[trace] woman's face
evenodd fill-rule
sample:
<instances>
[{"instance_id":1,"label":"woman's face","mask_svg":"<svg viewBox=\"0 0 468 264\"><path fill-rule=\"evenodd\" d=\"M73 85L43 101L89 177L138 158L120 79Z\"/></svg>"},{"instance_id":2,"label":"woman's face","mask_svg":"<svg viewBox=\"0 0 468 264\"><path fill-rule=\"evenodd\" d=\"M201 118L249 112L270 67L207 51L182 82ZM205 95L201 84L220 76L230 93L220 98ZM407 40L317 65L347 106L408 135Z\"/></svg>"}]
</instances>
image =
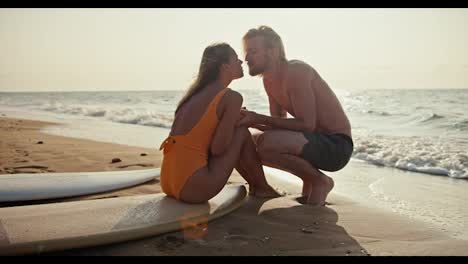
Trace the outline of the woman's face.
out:
<instances>
[{"instance_id":1,"label":"woman's face","mask_svg":"<svg viewBox=\"0 0 468 264\"><path fill-rule=\"evenodd\" d=\"M242 78L244 76L243 71L242 65L243 61L239 59L237 54L235 53L233 53L230 57L228 67L227 69L230 73L233 80L236 79Z\"/></svg>"}]
</instances>

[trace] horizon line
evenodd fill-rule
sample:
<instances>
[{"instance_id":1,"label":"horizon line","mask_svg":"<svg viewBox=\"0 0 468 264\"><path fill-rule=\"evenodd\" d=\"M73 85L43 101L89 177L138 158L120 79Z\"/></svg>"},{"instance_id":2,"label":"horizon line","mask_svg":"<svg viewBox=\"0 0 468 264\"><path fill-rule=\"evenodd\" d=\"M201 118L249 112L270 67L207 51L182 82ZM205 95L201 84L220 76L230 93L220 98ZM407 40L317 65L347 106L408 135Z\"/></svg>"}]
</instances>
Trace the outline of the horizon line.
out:
<instances>
[{"instance_id":1,"label":"horizon line","mask_svg":"<svg viewBox=\"0 0 468 264\"><path fill-rule=\"evenodd\" d=\"M84 92L173 92L179 92L188 91L183 89L177 90L151 90L146 90L73 90L69 91L57 90L46 90L36 91L30 90L8 91L0 91L0 93L36 93L59 92L63 93ZM447 88L370 88L372 89L360 88L347 89L341 88L332 88L332 90L352 90L356 91L371 90L464 90L468 89L468 87L462 88L452 88ZM243 88L239 89L233 89L237 91L252 90L264 90L261 88Z\"/></svg>"}]
</instances>

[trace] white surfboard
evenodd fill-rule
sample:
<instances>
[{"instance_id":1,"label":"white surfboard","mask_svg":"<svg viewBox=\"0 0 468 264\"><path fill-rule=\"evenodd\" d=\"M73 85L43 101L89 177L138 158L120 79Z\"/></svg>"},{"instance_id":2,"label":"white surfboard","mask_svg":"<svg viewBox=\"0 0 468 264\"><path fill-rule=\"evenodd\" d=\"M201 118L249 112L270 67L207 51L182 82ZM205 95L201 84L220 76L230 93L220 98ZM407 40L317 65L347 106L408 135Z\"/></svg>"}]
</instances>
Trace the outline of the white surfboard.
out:
<instances>
[{"instance_id":1,"label":"white surfboard","mask_svg":"<svg viewBox=\"0 0 468 264\"><path fill-rule=\"evenodd\" d=\"M187 230L194 226L207 226L207 222L222 216L238 208L244 200L247 192L244 186L227 186L216 196L204 204L189 204L180 202L161 193L157 194L90 200L0 208L0 255L37 254L43 252L100 245L142 238L157 235L182 229ZM195 234L201 230L194 230Z\"/></svg>"},{"instance_id":2,"label":"white surfboard","mask_svg":"<svg viewBox=\"0 0 468 264\"><path fill-rule=\"evenodd\" d=\"M91 172L55 173L26 173L6 175L0 175L0 202L28 201L32 200L51 199L91 194L109 191L137 185L159 177L160 173L160 168L151 169L118 171Z\"/></svg>"}]
</instances>

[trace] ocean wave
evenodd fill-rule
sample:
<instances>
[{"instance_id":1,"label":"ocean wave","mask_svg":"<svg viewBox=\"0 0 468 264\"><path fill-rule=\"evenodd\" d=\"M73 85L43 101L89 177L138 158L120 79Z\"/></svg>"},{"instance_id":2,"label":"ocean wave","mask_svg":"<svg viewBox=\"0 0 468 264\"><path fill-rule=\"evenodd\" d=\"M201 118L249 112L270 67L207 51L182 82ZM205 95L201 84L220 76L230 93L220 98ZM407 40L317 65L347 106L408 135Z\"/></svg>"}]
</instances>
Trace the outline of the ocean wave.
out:
<instances>
[{"instance_id":1,"label":"ocean wave","mask_svg":"<svg viewBox=\"0 0 468 264\"><path fill-rule=\"evenodd\" d=\"M391 114L387 112L383 111L367 110L365 110L364 113L373 114L383 116L390 116Z\"/></svg>"},{"instance_id":2,"label":"ocean wave","mask_svg":"<svg viewBox=\"0 0 468 264\"><path fill-rule=\"evenodd\" d=\"M139 125L150 126L165 128L171 128L173 119L169 116L166 115L147 112L138 112L131 109L125 109L118 111L112 111L107 117L107 119L114 122Z\"/></svg>"},{"instance_id":3,"label":"ocean wave","mask_svg":"<svg viewBox=\"0 0 468 264\"><path fill-rule=\"evenodd\" d=\"M468 129L468 120L464 120L457 122L453 124L452 125L453 128L458 129L465 130L463 129Z\"/></svg>"},{"instance_id":4,"label":"ocean wave","mask_svg":"<svg viewBox=\"0 0 468 264\"><path fill-rule=\"evenodd\" d=\"M428 138L386 138L380 137L363 139L358 136L354 136L355 147L353 157L376 165L396 168L404 170L429 174L447 176L453 178L468 179L468 154L465 149L456 145L449 143L436 142Z\"/></svg>"},{"instance_id":5,"label":"ocean wave","mask_svg":"<svg viewBox=\"0 0 468 264\"><path fill-rule=\"evenodd\" d=\"M98 117L102 117L106 115L107 111L107 110L103 109L100 107L83 106L73 105L66 105L61 103L55 102L47 104L38 106L39 110L47 111L64 114L78 115L87 116Z\"/></svg>"},{"instance_id":6,"label":"ocean wave","mask_svg":"<svg viewBox=\"0 0 468 264\"><path fill-rule=\"evenodd\" d=\"M150 111L144 110L139 111L129 108L116 109L112 106L104 107L97 107L85 105L67 105L57 102L52 102L54 103L45 104L38 107L39 110L52 112L62 114L80 116L85 116L105 119L114 122L139 125L159 127L166 128L170 128L173 120L172 116L154 113Z\"/></svg>"},{"instance_id":7,"label":"ocean wave","mask_svg":"<svg viewBox=\"0 0 468 264\"><path fill-rule=\"evenodd\" d=\"M101 117L105 116L107 112L106 110L102 110L96 109L97 110L87 111L89 112L85 115L90 116L97 117Z\"/></svg>"},{"instance_id":8,"label":"ocean wave","mask_svg":"<svg viewBox=\"0 0 468 264\"><path fill-rule=\"evenodd\" d=\"M426 110L431 108L427 106L426 106L417 106L413 109L420 110Z\"/></svg>"},{"instance_id":9,"label":"ocean wave","mask_svg":"<svg viewBox=\"0 0 468 264\"><path fill-rule=\"evenodd\" d=\"M150 126L166 128L170 128L173 120L172 116L167 115L153 112L144 109L136 110L132 108L128 108L114 109L113 108L106 111L104 118L107 120L120 123Z\"/></svg>"},{"instance_id":10,"label":"ocean wave","mask_svg":"<svg viewBox=\"0 0 468 264\"><path fill-rule=\"evenodd\" d=\"M434 113L430 112L430 113L423 114L418 121L423 123L444 118L444 116Z\"/></svg>"}]
</instances>

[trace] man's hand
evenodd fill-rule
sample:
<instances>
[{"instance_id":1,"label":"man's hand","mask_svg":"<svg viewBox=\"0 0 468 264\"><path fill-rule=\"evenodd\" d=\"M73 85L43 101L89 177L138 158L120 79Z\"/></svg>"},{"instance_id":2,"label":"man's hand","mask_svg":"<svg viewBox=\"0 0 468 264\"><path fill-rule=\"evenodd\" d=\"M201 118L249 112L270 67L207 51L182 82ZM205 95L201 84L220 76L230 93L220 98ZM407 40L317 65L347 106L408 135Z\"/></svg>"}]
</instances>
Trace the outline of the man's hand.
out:
<instances>
[{"instance_id":1,"label":"man's hand","mask_svg":"<svg viewBox=\"0 0 468 264\"><path fill-rule=\"evenodd\" d=\"M237 127L237 123L244 118L245 114L245 113L247 110L247 108L246 107L242 107L240 111L239 119L237 120L236 125Z\"/></svg>"},{"instance_id":2,"label":"man's hand","mask_svg":"<svg viewBox=\"0 0 468 264\"><path fill-rule=\"evenodd\" d=\"M258 124L256 125L252 125L251 128L253 128L257 129L261 131L264 131L273 129L273 127L266 125L262 124Z\"/></svg>"},{"instance_id":3,"label":"man's hand","mask_svg":"<svg viewBox=\"0 0 468 264\"><path fill-rule=\"evenodd\" d=\"M243 108L242 110L241 108L241 119L237 122L237 126L240 127L240 126L251 127L260 123L261 121L257 113L253 112L254 111L249 111Z\"/></svg>"}]
</instances>

